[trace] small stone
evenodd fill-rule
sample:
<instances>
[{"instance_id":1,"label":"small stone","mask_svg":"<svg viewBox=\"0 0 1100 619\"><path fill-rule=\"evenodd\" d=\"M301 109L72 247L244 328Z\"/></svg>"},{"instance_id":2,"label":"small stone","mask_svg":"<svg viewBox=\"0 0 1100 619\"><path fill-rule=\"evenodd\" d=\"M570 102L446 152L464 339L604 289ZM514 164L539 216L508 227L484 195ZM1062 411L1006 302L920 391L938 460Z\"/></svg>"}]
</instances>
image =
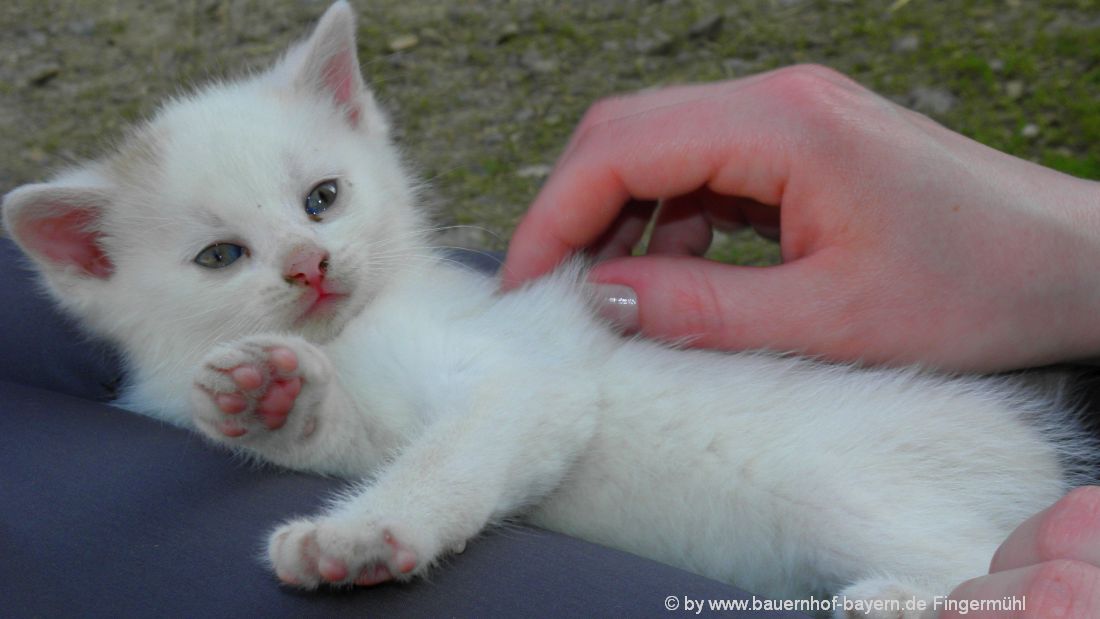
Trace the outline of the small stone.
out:
<instances>
[{"instance_id":1,"label":"small stone","mask_svg":"<svg viewBox=\"0 0 1100 619\"><path fill-rule=\"evenodd\" d=\"M426 28L420 31L420 39L429 43L442 43L445 41L439 31L433 28Z\"/></svg>"},{"instance_id":2,"label":"small stone","mask_svg":"<svg viewBox=\"0 0 1100 619\"><path fill-rule=\"evenodd\" d=\"M1024 125L1020 131L1021 136L1029 139L1034 138L1038 136L1040 132L1040 128L1035 123L1029 123Z\"/></svg>"},{"instance_id":3,"label":"small stone","mask_svg":"<svg viewBox=\"0 0 1100 619\"><path fill-rule=\"evenodd\" d=\"M535 110L529 107L524 107L517 111L513 117L516 122L524 123L533 119L535 115Z\"/></svg>"},{"instance_id":4,"label":"small stone","mask_svg":"<svg viewBox=\"0 0 1100 619\"><path fill-rule=\"evenodd\" d=\"M396 52L385 56L385 60L389 66L398 69L406 69L414 65L414 63L409 55L401 52Z\"/></svg>"},{"instance_id":5,"label":"small stone","mask_svg":"<svg viewBox=\"0 0 1100 619\"><path fill-rule=\"evenodd\" d=\"M638 38L635 42L635 47L639 53L647 55L667 55L675 48L675 39L663 31L658 30L653 32L651 36Z\"/></svg>"},{"instance_id":6,"label":"small stone","mask_svg":"<svg viewBox=\"0 0 1100 619\"><path fill-rule=\"evenodd\" d=\"M394 52L401 52L413 48L419 44L419 37L414 34L403 34L394 38L389 41L389 49Z\"/></svg>"},{"instance_id":7,"label":"small stone","mask_svg":"<svg viewBox=\"0 0 1100 619\"><path fill-rule=\"evenodd\" d=\"M991 71L996 72L1000 72L1004 70L1005 64L1004 60L997 58L989 60L988 65Z\"/></svg>"},{"instance_id":8,"label":"small stone","mask_svg":"<svg viewBox=\"0 0 1100 619\"><path fill-rule=\"evenodd\" d=\"M503 26L498 34L496 41L498 45L508 42L518 36L520 31L518 24L510 22Z\"/></svg>"},{"instance_id":9,"label":"small stone","mask_svg":"<svg viewBox=\"0 0 1100 619\"><path fill-rule=\"evenodd\" d=\"M33 147L26 151L25 155L27 159L34 163L39 164L45 162L48 156L41 148Z\"/></svg>"},{"instance_id":10,"label":"small stone","mask_svg":"<svg viewBox=\"0 0 1100 619\"><path fill-rule=\"evenodd\" d=\"M519 178L543 178L549 175L552 170L552 166L544 164L533 164L524 166L518 169L515 173Z\"/></svg>"},{"instance_id":11,"label":"small stone","mask_svg":"<svg viewBox=\"0 0 1100 619\"><path fill-rule=\"evenodd\" d=\"M724 17L722 14L712 14L701 19L694 23L689 29L688 34L689 38L696 39L711 39L716 37L721 30Z\"/></svg>"},{"instance_id":12,"label":"small stone","mask_svg":"<svg viewBox=\"0 0 1100 619\"><path fill-rule=\"evenodd\" d=\"M898 53L910 53L919 49L920 43L920 39L918 35L914 33L909 33L895 40L892 46L893 50Z\"/></svg>"},{"instance_id":13,"label":"small stone","mask_svg":"<svg viewBox=\"0 0 1100 619\"><path fill-rule=\"evenodd\" d=\"M908 98L909 106L916 110L921 112L941 115L946 113L952 109L956 102L956 97L946 89L922 86L918 86L910 91Z\"/></svg>"},{"instance_id":14,"label":"small stone","mask_svg":"<svg viewBox=\"0 0 1100 619\"><path fill-rule=\"evenodd\" d=\"M90 18L88 19L77 20L71 21L68 25L68 29L71 34L78 36L89 36L95 33L96 21Z\"/></svg>"},{"instance_id":15,"label":"small stone","mask_svg":"<svg viewBox=\"0 0 1100 619\"><path fill-rule=\"evenodd\" d=\"M1012 80L1004 83L1004 91L1006 96L1010 99L1018 99L1024 93L1024 83L1018 80Z\"/></svg>"},{"instance_id":16,"label":"small stone","mask_svg":"<svg viewBox=\"0 0 1100 619\"><path fill-rule=\"evenodd\" d=\"M558 64L556 60L543 57L536 49L528 49L523 54L520 61L523 66L534 73L543 74L556 72Z\"/></svg>"},{"instance_id":17,"label":"small stone","mask_svg":"<svg viewBox=\"0 0 1100 619\"><path fill-rule=\"evenodd\" d=\"M739 58L727 58L721 64L728 75L735 76L751 73L756 67L754 62Z\"/></svg>"},{"instance_id":18,"label":"small stone","mask_svg":"<svg viewBox=\"0 0 1100 619\"><path fill-rule=\"evenodd\" d=\"M482 144L491 146L494 145L499 144L504 141L505 137L503 133L499 130L494 128L490 128L482 132L480 136L480 140Z\"/></svg>"},{"instance_id":19,"label":"small stone","mask_svg":"<svg viewBox=\"0 0 1100 619\"><path fill-rule=\"evenodd\" d=\"M58 76L61 71L61 65L51 62L39 66L32 70L29 76L28 80L31 85L39 87L43 86Z\"/></svg>"}]
</instances>

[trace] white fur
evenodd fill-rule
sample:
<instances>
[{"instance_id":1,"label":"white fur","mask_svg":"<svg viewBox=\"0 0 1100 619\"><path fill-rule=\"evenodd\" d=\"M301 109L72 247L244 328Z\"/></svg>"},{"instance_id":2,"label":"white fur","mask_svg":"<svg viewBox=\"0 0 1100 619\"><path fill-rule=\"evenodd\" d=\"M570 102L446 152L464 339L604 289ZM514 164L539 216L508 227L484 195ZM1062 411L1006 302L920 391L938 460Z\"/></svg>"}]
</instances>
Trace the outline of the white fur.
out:
<instances>
[{"instance_id":1,"label":"white fur","mask_svg":"<svg viewBox=\"0 0 1100 619\"><path fill-rule=\"evenodd\" d=\"M767 595L798 597L847 591L862 598L942 595L986 570L995 548L1018 523L1060 497L1072 483L1070 465L1086 447L1057 406L1001 380L945 377L915 370L857 369L771 355L676 350L647 341L621 338L593 315L577 264L503 296L494 281L449 263L428 248L413 188L368 91L356 81L353 101L333 103L318 69L330 55L354 47L351 9L337 2L309 39L266 74L214 86L171 103L123 144L118 153L43 184L20 188L5 197L4 223L35 261L60 304L125 350L131 377L121 406L187 427L259 458L298 469L370 479L318 517L292 522L272 534L271 564L284 579L310 588L320 583L321 559L346 563L350 577L380 564L400 578L416 575L493 523L518 514L547 527L654 558ZM208 393L231 390L222 370L247 362L264 363L265 351L280 345L296 352L304 387L285 427L228 439L208 423L221 415ZM99 242L115 268L109 277L93 277L35 251L25 224L73 203L73 194L95 211ZM305 245L331 252L330 277L353 292L333 319L297 324L299 290L283 281L281 266L289 253ZM226 269L211 271L191 263L200 249L219 240L247 244L251 255ZM319 180L336 177L341 182L338 203L317 223L305 216L301 200ZM411 555L416 568L401 573Z\"/></svg>"}]
</instances>

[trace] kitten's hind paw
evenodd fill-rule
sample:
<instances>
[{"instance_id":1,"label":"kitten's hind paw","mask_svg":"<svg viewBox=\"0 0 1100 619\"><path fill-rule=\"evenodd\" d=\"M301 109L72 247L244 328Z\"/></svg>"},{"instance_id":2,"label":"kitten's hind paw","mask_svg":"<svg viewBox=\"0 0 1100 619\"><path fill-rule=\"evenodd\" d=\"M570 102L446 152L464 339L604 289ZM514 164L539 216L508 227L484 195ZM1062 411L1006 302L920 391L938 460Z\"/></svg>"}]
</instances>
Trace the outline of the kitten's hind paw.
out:
<instances>
[{"instance_id":1,"label":"kitten's hind paw","mask_svg":"<svg viewBox=\"0 0 1100 619\"><path fill-rule=\"evenodd\" d=\"M300 520L283 525L272 534L269 544L269 560L279 580L287 585L311 590L322 585L346 585L371 586L393 580L404 580L422 567L418 553L387 527L342 527L332 522Z\"/></svg>"},{"instance_id":2,"label":"kitten's hind paw","mask_svg":"<svg viewBox=\"0 0 1100 619\"><path fill-rule=\"evenodd\" d=\"M277 433L296 440L308 438L317 428L316 406L323 398L330 373L323 353L300 338L277 336L255 336L215 348L203 362L196 376L193 398L194 418L200 429L209 436L223 442L254 441Z\"/></svg>"},{"instance_id":3,"label":"kitten's hind paw","mask_svg":"<svg viewBox=\"0 0 1100 619\"><path fill-rule=\"evenodd\" d=\"M835 609L834 615L836 619L930 619L939 615L932 602L933 596L923 589L919 587L888 578L869 578L855 583L842 591L840 595L844 601L844 607Z\"/></svg>"}]
</instances>

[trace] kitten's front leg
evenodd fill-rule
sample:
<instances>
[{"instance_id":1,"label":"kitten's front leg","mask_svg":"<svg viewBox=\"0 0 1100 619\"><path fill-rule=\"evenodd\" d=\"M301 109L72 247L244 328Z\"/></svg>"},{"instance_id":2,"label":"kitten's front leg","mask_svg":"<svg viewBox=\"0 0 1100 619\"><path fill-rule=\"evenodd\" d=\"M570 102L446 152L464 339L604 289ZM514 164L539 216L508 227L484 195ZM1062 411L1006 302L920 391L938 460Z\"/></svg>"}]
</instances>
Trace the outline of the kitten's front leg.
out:
<instances>
[{"instance_id":1,"label":"kitten's front leg","mask_svg":"<svg viewBox=\"0 0 1100 619\"><path fill-rule=\"evenodd\" d=\"M392 579L404 580L423 573L444 553L460 549L486 526L538 501L556 487L593 435L599 414L595 387L582 377L565 377L547 372L523 377L497 377L493 385L485 388L466 410L457 411L432 425L373 482L320 517L293 521L276 529L269 542L269 559L282 582L309 589L325 583L370 585ZM519 392L532 391L522 397L510 392L520 385Z\"/></svg>"},{"instance_id":2,"label":"kitten's front leg","mask_svg":"<svg viewBox=\"0 0 1100 619\"><path fill-rule=\"evenodd\" d=\"M217 442L244 449L272 462L293 468L338 473L352 471L360 475L369 466L368 459L381 460L382 454L372 442L371 431L363 427L365 416L357 414L350 399L336 380L332 365L323 351L300 337L272 334L252 336L218 346L207 355L194 378L192 395L193 417L199 430Z\"/></svg>"}]
</instances>

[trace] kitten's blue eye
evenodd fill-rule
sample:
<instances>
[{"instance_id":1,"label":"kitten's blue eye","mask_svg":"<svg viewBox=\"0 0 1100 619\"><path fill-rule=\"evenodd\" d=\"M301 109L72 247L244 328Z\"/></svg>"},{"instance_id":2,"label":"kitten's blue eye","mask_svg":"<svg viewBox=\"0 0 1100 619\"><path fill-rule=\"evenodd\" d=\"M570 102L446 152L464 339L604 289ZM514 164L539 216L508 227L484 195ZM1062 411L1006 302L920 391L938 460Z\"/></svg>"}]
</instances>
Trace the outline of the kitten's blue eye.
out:
<instances>
[{"instance_id":1,"label":"kitten's blue eye","mask_svg":"<svg viewBox=\"0 0 1100 619\"><path fill-rule=\"evenodd\" d=\"M305 210L310 217L315 220L320 220L320 215L330 207L335 202L337 195L337 184L335 180L326 180L315 186L306 197L304 205Z\"/></svg>"},{"instance_id":2,"label":"kitten's blue eye","mask_svg":"<svg viewBox=\"0 0 1100 619\"><path fill-rule=\"evenodd\" d=\"M238 260L247 250L242 246L230 243L215 243L202 250L193 261L203 267L214 269L222 268L228 266Z\"/></svg>"}]
</instances>

